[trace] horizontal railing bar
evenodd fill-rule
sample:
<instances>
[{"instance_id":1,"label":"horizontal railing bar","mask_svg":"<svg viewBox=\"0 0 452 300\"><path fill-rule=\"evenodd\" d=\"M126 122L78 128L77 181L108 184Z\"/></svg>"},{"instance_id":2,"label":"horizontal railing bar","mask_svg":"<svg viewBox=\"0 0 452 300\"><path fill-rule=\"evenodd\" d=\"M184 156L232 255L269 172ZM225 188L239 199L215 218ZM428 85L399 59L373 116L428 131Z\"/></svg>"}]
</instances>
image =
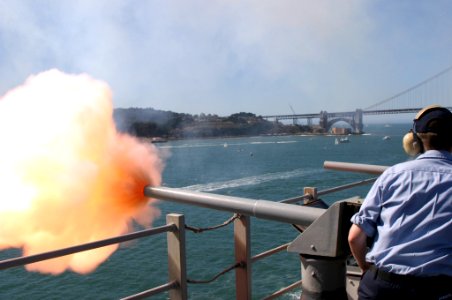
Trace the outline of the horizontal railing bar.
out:
<instances>
[{"instance_id":1,"label":"horizontal railing bar","mask_svg":"<svg viewBox=\"0 0 452 300\"><path fill-rule=\"evenodd\" d=\"M256 255L251 258L252 263L254 263L259 260L272 255L281 251L286 250L290 243L286 243L286 244L281 245L272 249L265 251Z\"/></svg>"},{"instance_id":2,"label":"horizontal railing bar","mask_svg":"<svg viewBox=\"0 0 452 300\"><path fill-rule=\"evenodd\" d=\"M162 187L157 187L147 186L144 190L145 196L179 203L193 205L213 209L232 212L259 218L300 225L309 225L325 212L325 209L287 204L264 200L258 200L213 194L189 191L181 189Z\"/></svg>"},{"instance_id":3,"label":"horizontal railing bar","mask_svg":"<svg viewBox=\"0 0 452 300\"><path fill-rule=\"evenodd\" d=\"M318 192L317 195L319 196L324 195L335 192L350 188L362 185L368 184L374 182L377 178L378 177L373 177L375 178L372 178L356 182L350 184L346 184L341 186L339 186L332 188L323 190Z\"/></svg>"},{"instance_id":4,"label":"horizontal railing bar","mask_svg":"<svg viewBox=\"0 0 452 300\"><path fill-rule=\"evenodd\" d=\"M343 190L354 187L367 184L374 182L377 178L378 177L376 177L368 179L355 182L323 190L317 192L317 196L320 196ZM311 198L313 196L310 194L306 194L301 196L290 198L279 201L281 203L287 203L291 204L299 202L303 200Z\"/></svg>"},{"instance_id":5,"label":"horizontal railing bar","mask_svg":"<svg viewBox=\"0 0 452 300\"><path fill-rule=\"evenodd\" d=\"M281 289L274 293L270 295L263 299L265 300L269 300L274 299L282 295L299 286L301 286L302 282L302 280L300 280L286 287Z\"/></svg>"},{"instance_id":6,"label":"horizontal railing bar","mask_svg":"<svg viewBox=\"0 0 452 300\"><path fill-rule=\"evenodd\" d=\"M364 173L380 175L382 173L389 167L387 166L377 165L363 164L355 163L341 162L329 161L325 161L324 164L324 168L326 169L330 169L343 171L360 172Z\"/></svg>"},{"instance_id":7,"label":"horizontal railing bar","mask_svg":"<svg viewBox=\"0 0 452 300\"><path fill-rule=\"evenodd\" d=\"M389 166L376 165L362 164L342 162L328 161L324 161L324 168L327 169L337 170L344 171L361 172L379 175L385 171ZM317 196L324 195L354 187L374 182L378 178L372 178L352 183L324 190L317 192ZM284 203L293 204L305 200L312 198L312 194L304 194L304 195L286 199L279 201L280 203Z\"/></svg>"},{"instance_id":8,"label":"horizontal railing bar","mask_svg":"<svg viewBox=\"0 0 452 300\"><path fill-rule=\"evenodd\" d=\"M280 200L279 203L283 203L290 204L298 203L298 202L312 198L312 195L310 194L304 194L304 195L291 198L283 199L285 200Z\"/></svg>"},{"instance_id":9,"label":"horizontal railing bar","mask_svg":"<svg viewBox=\"0 0 452 300\"><path fill-rule=\"evenodd\" d=\"M6 269L19 266L59 257L80 252L94 249L110 245L128 241L148 236L162 233L170 231L176 231L177 229L176 224L167 224L167 225L135 232L119 236L96 241L51 251L23 257L18 257L0 261L0 270Z\"/></svg>"},{"instance_id":10,"label":"horizontal railing bar","mask_svg":"<svg viewBox=\"0 0 452 300\"><path fill-rule=\"evenodd\" d=\"M138 293L134 295L128 296L124 298L121 298L121 300L133 300L142 299L164 292L175 288L179 285L176 281L172 281L167 283L151 289Z\"/></svg>"}]
</instances>

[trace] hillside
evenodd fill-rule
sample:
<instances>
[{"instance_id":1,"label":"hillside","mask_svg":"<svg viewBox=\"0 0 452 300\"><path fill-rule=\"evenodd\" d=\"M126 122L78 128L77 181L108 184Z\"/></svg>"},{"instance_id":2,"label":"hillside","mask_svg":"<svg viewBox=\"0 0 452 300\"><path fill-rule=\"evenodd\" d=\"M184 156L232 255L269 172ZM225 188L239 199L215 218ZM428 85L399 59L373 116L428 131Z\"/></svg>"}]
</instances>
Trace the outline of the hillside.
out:
<instances>
[{"instance_id":1,"label":"hillside","mask_svg":"<svg viewBox=\"0 0 452 300\"><path fill-rule=\"evenodd\" d=\"M196 138L233 136L249 136L279 134L293 134L305 132L309 132L309 128L305 126L293 125L286 125L279 123L268 121L261 117L250 113L242 112L225 117L220 117L216 115L207 115L203 114L197 115L184 114L167 111L156 110L152 108L119 108L114 110L114 119L117 127L120 132L125 132L138 137L143 138L159 137L171 139Z\"/></svg>"}]
</instances>

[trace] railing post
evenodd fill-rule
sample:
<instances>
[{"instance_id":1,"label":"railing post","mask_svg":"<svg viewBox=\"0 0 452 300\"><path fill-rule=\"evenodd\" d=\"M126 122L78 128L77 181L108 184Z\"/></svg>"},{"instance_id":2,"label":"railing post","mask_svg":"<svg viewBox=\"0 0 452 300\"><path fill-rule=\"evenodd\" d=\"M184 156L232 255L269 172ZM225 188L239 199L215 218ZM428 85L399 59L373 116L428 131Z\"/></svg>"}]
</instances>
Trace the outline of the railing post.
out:
<instances>
[{"instance_id":1,"label":"railing post","mask_svg":"<svg viewBox=\"0 0 452 300\"><path fill-rule=\"evenodd\" d=\"M244 262L244 266L235 269L236 281L236 299L241 300L247 300L251 299L251 266L251 257L250 226L250 217L242 215L242 216L234 221L234 232L235 252L235 256L236 262Z\"/></svg>"},{"instance_id":2,"label":"railing post","mask_svg":"<svg viewBox=\"0 0 452 300\"><path fill-rule=\"evenodd\" d=\"M305 187L304 190L304 195L309 194L311 197L311 199L306 199L303 201L305 205L309 204L309 202L316 201L318 196L317 193L317 188L315 187Z\"/></svg>"},{"instance_id":3,"label":"railing post","mask_svg":"<svg viewBox=\"0 0 452 300\"><path fill-rule=\"evenodd\" d=\"M168 265L169 281L175 281L178 283L178 287L170 290L169 293L170 299L175 300L186 300L188 296L187 295L186 268L185 233L185 226L184 215L180 214L168 214L166 218L167 224L173 223L177 226L177 230L174 232L168 232L167 235L168 259Z\"/></svg>"}]
</instances>

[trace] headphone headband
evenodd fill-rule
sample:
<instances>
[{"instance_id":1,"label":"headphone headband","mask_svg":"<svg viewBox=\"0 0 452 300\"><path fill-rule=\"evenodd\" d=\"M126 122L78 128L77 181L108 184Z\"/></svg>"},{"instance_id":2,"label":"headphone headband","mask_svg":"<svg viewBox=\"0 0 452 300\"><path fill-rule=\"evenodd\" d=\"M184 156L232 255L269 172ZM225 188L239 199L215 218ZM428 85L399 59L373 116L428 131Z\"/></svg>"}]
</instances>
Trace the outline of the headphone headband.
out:
<instances>
[{"instance_id":1,"label":"headphone headband","mask_svg":"<svg viewBox=\"0 0 452 300\"><path fill-rule=\"evenodd\" d=\"M413 127L413 131L422 133L425 132L452 131L452 113L448 109L438 105L430 105L418 112L414 120ZM430 128L430 122L434 120L440 120L441 124L440 128Z\"/></svg>"}]
</instances>

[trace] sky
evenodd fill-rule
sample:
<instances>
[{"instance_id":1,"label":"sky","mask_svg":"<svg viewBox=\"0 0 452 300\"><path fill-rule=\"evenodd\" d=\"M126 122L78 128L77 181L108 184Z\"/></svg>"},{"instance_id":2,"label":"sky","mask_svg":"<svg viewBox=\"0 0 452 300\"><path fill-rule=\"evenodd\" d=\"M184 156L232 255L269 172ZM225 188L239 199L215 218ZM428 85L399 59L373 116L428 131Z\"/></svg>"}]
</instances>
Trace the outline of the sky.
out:
<instances>
[{"instance_id":1,"label":"sky","mask_svg":"<svg viewBox=\"0 0 452 300\"><path fill-rule=\"evenodd\" d=\"M240 112L249 112L259 115L317 113L322 110L333 111L347 111L370 106L418 83L452 65L452 1L446 0L272 0L165 0L158 1L90 0L0 0L0 97L9 90L21 84L31 75L55 68L67 73L75 74L84 73L108 83L113 93L114 108L140 107L192 114L214 114L225 116Z\"/></svg>"}]
</instances>

